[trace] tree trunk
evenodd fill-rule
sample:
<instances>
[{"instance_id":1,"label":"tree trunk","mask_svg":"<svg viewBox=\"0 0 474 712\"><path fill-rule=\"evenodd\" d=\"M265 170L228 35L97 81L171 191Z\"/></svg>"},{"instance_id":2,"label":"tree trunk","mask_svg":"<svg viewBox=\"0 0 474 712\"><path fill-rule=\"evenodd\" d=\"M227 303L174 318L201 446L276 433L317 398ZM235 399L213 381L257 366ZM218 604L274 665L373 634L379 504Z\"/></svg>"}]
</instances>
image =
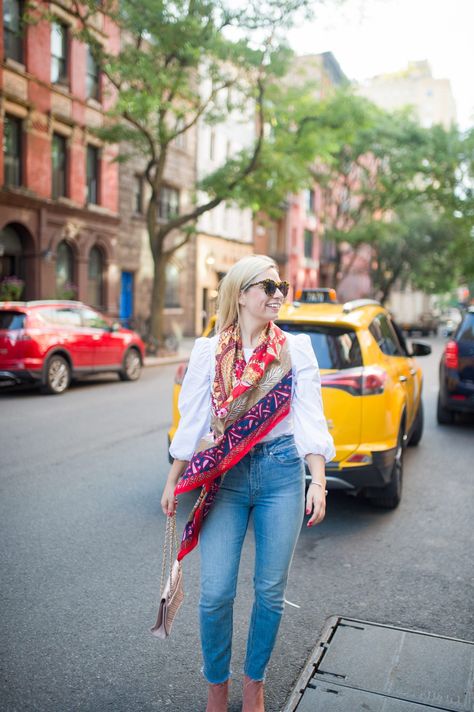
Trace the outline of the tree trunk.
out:
<instances>
[{"instance_id":1,"label":"tree trunk","mask_svg":"<svg viewBox=\"0 0 474 712\"><path fill-rule=\"evenodd\" d=\"M152 343L156 345L158 349L162 349L164 345L164 315L166 287L166 268L167 260L162 251L155 252L154 259L154 274L151 304L151 317L150 336Z\"/></svg>"}]
</instances>

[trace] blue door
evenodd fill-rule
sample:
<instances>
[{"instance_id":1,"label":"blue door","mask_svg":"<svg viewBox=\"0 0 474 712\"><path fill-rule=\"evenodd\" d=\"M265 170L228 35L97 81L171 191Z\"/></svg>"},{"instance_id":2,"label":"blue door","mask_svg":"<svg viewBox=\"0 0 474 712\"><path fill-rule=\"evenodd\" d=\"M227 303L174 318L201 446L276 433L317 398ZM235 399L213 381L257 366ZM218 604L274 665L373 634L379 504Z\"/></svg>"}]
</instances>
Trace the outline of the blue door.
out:
<instances>
[{"instance_id":1,"label":"blue door","mask_svg":"<svg viewBox=\"0 0 474 712\"><path fill-rule=\"evenodd\" d=\"M129 327L131 317L133 316L133 273L123 271L121 275L120 313L120 320L123 326Z\"/></svg>"}]
</instances>

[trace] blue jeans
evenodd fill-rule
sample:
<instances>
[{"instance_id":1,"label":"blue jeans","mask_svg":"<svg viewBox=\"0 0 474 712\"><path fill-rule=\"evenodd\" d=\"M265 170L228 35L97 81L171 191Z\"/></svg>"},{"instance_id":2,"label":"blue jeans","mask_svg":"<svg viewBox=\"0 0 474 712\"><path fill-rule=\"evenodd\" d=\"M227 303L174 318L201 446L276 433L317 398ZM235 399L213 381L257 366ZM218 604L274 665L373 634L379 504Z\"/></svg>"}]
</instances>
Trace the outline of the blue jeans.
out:
<instances>
[{"instance_id":1,"label":"blue jeans","mask_svg":"<svg viewBox=\"0 0 474 712\"><path fill-rule=\"evenodd\" d=\"M291 561L304 516L304 465L291 436L279 436L272 441L257 444L225 477L213 506L203 525L200 537L201 567L200 626L205 678L211 683L221 683L229 679L232 641L233 609L241 552L250 517L252 514L256 548L254 580L255 596L249 631L244 673L254 680L262 680L274 646L284 606L284 593Z\"/></svg>"}]
</instances>

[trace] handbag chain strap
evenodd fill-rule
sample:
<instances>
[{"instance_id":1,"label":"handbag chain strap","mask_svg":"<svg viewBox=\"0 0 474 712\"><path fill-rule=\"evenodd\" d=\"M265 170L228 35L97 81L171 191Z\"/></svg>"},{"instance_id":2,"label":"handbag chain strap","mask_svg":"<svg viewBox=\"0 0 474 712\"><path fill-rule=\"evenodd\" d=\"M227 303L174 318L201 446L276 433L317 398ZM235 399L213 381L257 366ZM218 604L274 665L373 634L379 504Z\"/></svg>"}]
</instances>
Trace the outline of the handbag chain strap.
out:
<instances>
[{"instance_id":1,"label":"handbag chain strap","mask_svg":"<svg viewBox=\"0 0 474 712\"><path fill-rule=\"evenodd\" d=\"M160 591L162 595L164 589L167 564L168 560L170 584L172 588L172 575L174 559L176 558L178 550L178 544L176 528L176 513L171 516L167 516L165 535L163 547L162 568L161 574Z\"/></svg>"}]
</instances>

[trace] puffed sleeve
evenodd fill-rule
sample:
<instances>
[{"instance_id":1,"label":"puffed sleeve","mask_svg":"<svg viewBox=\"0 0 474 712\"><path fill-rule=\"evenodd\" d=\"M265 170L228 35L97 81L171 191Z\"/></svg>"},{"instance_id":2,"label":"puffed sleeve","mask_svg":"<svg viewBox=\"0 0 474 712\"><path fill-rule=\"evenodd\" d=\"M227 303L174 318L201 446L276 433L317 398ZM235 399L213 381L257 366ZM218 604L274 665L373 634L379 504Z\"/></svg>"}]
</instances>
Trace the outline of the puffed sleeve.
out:
<instances>
[{"instance_id":1,"label":"puffed sleeve","mask_svg":"<svg viewBox=\"0 0 474 712\"><path fill-rule=\"evenodd\" d=\"M293 364L293 371L295 382L292 405L295 444L301 457L311 454L319 454L324 456L326 462L331 461L335 455L335 450L332 436L329 432L324 414L321 392L321 382L318 364L314 353L309 335L305 334L299 334L294 337L291 351Z\"/></svg>"},{"instance_id":2,"label":"puffed sleeve","mask_svg":"<svg viewBox=\"0 0 474 712\"><path fill-rule=\"evenodd\" d=\"M196 340L190 356L187 370L183 381L178 403L180 418L179 424L170 446L169 451L172 458L182 460L190 460L197 444L202 437L209 432L210 428L211 383L210 379L211 363L211 343L209 338L201 337Z\"/></svg>"}]
</instances>

